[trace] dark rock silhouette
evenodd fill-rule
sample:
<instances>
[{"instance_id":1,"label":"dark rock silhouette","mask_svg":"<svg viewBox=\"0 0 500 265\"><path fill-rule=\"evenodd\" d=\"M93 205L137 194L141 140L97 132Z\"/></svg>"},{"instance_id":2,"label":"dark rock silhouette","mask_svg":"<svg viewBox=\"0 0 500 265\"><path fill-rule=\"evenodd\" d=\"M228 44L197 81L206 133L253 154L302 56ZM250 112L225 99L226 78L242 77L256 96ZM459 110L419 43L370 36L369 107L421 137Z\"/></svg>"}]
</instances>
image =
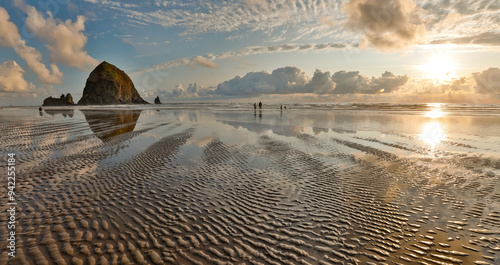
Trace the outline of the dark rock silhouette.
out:
<instances>
[{"instance_id":1,"label":"dark rock silhouette","mask_svg":"<svg viewBox=\"0 0 500 265\"><path fill-rule=\"evenodd\" d=\"M129 76L117 67L104 61L96 67L91 73L87 79L82 98L79 100L78 105L100 105L123 104L150 104L142 99Z\"/></svg>"},{"instance_id":2,"label":"dark rock silhouette","mask_svg":"<svg viewBox=\"0 0 500 265\"><path fill-rule=\"evenodd\" d=\"M113 138L113 137L133 131L136 125L136 123L141 113L141 110L81 110L93 133L100 139L104 142L106 142Z\"/></svg>"},{"instance_id":3,"label":"dark rock silhouette","mask_svg":"<svg viewBox=\"0 0 500 265\"><path fill-rule=\"evenodd\" d=\"M58 98L54 98L51 96L45 99L42 106L66 106L75 105L75 103L73 101L72 95L69 93L65 95L63 94Z\"/></svg>"},{"instance_id":4,"label":"dark rock silhouette","mask_svg":"<svg viewBox=\"0 0 500 265\"><path fill-rule=\"evenodd\" d=\"M157 96L154 101L155 104L162 104L159 98L159 96Z\"/></svg>"}]
</instances>

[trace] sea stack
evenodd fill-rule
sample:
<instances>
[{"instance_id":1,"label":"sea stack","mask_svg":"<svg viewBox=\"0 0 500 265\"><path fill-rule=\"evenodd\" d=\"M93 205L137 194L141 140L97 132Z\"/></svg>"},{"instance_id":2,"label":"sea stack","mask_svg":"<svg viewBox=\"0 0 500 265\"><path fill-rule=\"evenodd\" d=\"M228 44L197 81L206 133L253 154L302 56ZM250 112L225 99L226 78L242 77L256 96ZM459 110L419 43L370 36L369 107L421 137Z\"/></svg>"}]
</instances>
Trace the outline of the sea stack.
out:
<instances>
[{"instance_id":1,"label":"sea stack","mask_svg":"<svg viewBox=\"0 0 500 265\"><path fill-rule=\"evenodd\" d=\"M82 98L79 100L78 105L102 105L125 104L150 104L142 99L129 76L117 67L104 61L96 67L90 74L86 82Z\"/></svg>"},{"instance_id":2,"label":"sea stack","mask_svg":"<svg viewBox=\"0 0 500 265\"><path fill-rule=\"evenodd\" d=\"M73 103L73 98L71 94L69 93L65 95L63 94L58 98L54 98L51 96L45 99L42 106L68 106L75 105L74 101Z\"/></svg>"},{"instance_id":3,"label":"sea stack","mask_svg":"<svg viewBox=\"0 0 500 265\"><path fill-rule=\"evenodd\" d=\"M159 96L157 96L154 101L155 104L162 104L159 98Z\"/></svg>"}]
</instances>

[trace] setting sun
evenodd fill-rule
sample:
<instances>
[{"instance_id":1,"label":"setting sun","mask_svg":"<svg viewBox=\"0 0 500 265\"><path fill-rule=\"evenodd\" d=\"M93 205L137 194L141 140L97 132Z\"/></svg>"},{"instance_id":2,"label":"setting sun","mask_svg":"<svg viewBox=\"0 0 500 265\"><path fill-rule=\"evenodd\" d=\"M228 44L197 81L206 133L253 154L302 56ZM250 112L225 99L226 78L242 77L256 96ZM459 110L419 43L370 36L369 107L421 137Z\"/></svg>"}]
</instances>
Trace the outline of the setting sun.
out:
<instances>
[{"instance_id":1,"label":"setting sun","mask_svg":"<svg viewBox=\"0 0 500 265\"><path fill-rule=\"evenodd\" d=\"M425 73L423 78L434 80L434 82L439 84L446 83L456 78L457 78L456 70L457 66L455 62L450 57L441 55L442 56L435 56L430 59L427 63L420 66L419 68Z\"/></svg>"}]
</instances>

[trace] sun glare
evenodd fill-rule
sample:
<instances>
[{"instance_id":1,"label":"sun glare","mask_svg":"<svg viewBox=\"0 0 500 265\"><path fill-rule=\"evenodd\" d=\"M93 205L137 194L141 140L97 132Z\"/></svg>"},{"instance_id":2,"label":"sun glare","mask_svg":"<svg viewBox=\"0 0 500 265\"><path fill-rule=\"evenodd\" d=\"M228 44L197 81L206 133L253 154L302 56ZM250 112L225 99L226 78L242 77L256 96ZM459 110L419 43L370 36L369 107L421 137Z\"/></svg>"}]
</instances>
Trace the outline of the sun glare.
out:
<instances>
[{"instance_id":1,"label":"sun glare","mask_svg":"<svg viewBox=\"0 0 500 265\"><path fill-rule=\"evenodd\" d=\"M444 116L444 113L441 108L442 104L438 103L430 103L426 105L431 108L430 110L426 111L424 115L429 118L431 118L435 119L440 118Z\"/></svg>"},{"instance_id":2,"label":"sun glare","mask_svg":"<svg viewBox=\"0 0 500 265\"><path fill-rule=\"evenodd\" d=\"M457 78L456 69L457 67L455 62L449 57L441 55L442 56L433 56L427 63L420 66L420 70L424 72L424 78L433 80L435 83L440 84L447 83L456 78Z\"/></svg>"},{"instance_id":3,"label":"sun glare","mask_svg":"<svg viewBox=\"0 0 500 265\"><path fill-rule=\"evenodd\" d=\"M441 126L440 122L436 121L432 122L430 122L425 124L422 128L422 130L419 139L422 140L428 144L432 148L433 148L446 138L445 134Z\"/></svg>"}]
</instances>

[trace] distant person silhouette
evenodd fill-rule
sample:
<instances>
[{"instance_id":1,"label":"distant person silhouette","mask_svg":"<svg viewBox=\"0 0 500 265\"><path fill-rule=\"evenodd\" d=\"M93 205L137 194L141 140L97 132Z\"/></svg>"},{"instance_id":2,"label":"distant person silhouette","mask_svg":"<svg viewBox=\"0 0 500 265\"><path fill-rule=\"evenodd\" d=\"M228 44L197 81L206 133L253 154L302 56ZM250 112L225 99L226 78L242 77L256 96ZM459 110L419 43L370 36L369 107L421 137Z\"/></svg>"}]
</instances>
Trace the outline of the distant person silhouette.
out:
<instances>
[{"instance_id":1,"label":"distant person silhouette","mask_svg":"<svg viewBox=\"0 0 500 265\"><path fill-rule=\"evenodd\" d=\"M256 110L257 106L256 102L255 104L254 102L254 110Z\"/></svg>"},{"instance_id":2,"label":"distant person silhouette","mask_svg":"<svg viewBox=\"0 0 500 265\"><path fill-rule=\"evenodd\" d=\"M283 105L280 105L280 110L283 110Z\"/></svg>"},{"instance_id":3,"label":"distant person silhouette","mask_svg":"<svg viewBox=\"0 0 500 265\"><path fill-rule=\"evenodd\" d=\"M262 102L259 102L258 106L259 104L259 109L262 109Z\"/></svg>"},{"instance_id":4,"label":"distant person silhouette","mask_svg":"<svg viewBox=\"0 0 500 265\"><path fill-rule=\"evenodd\" d=\"M43 110L42 107L39 107L39 111L41 112Z\"/></svg>"}]
</instances>

